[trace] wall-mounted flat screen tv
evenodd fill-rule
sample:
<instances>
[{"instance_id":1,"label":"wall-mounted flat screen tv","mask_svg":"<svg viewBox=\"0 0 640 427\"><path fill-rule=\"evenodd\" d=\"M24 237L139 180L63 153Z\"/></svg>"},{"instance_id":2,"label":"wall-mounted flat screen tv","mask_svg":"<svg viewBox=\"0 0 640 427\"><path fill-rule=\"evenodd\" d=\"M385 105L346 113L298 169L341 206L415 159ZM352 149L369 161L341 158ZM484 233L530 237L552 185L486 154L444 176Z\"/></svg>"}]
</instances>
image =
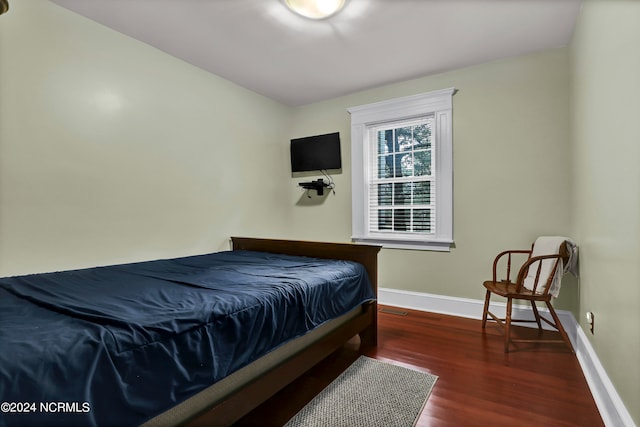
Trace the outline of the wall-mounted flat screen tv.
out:
<instances>
[{"instance_id":1,"label":"wall-mounted flat screen tv","mask_svg":"<svg viewBox=\"0 0 640 427\"><path fill-rule=\"evenodd\" d=\"M298 172L335 169L341 169L340 137L338 132L326 134L293 139L292 138L290 147L292 172Z\"/></svg>"}]
</instances>

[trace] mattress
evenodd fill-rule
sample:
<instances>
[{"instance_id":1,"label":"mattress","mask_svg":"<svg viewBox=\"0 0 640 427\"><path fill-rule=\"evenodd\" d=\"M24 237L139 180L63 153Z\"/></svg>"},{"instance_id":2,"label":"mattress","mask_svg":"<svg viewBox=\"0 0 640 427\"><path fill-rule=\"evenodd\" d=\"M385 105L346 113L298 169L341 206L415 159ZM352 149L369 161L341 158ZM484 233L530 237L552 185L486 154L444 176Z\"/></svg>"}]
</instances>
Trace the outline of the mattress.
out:
<instances>
[{"instance_id":1,"label":"mattress","mask_svg":"<svg viewBox=\"0 0 640 427\"><path fill-rule=\"evenodd\" d=\"M374 298L364 267L350 261L328 260L246 251L233 251L172 259L0 279L0 401L9 403L0 414L0 426L117 426L138 425L191 397L286 343Z\"/></svg>"}]
</instances>

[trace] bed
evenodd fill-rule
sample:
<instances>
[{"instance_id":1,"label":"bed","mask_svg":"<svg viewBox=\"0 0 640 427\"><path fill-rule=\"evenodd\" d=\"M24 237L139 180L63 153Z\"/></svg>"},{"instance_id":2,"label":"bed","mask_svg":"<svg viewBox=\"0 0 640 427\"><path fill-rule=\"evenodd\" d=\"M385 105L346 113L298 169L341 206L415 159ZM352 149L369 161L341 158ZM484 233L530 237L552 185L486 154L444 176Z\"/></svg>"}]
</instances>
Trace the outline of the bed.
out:
<instances>
[{"instance_id":1,"label":"bed","mask_svg":"<svg viewBox=\"0 0 640 427\"><path fill-rule=\"evenodd\" d=\"M0 426L57 425L107 426L230 425L359 333L364 347L376 345L377 246L233 237L231 251L187 257L0 279L0 401L3 405Z\"/></svg>"}]
</instances>

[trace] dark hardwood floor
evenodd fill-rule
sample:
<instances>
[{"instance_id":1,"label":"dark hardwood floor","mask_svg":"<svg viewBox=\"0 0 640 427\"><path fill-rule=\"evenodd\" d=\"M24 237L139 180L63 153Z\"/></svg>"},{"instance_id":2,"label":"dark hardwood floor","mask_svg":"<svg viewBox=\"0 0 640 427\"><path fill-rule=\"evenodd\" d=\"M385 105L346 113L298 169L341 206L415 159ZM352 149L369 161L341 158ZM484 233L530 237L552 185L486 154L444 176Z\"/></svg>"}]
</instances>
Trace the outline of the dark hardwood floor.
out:
<instances>
[{"instance_id":1,"label":"dark hardwood floor","mask_svg":"<svg viewBox=\"0 0 640 427\"><path fill-rule=\"evenodd\" d=\"M576 358L563 344L520 344L508 354L503 353L503 336L496 323L489 323L484 334L478 320L380 306L378 321L378 348L362 349L367 356L431 373L439 377L417 424L422 427L511 426L524 427L563 426L595 427L604 425L598 411ZM238 422L235 426L281 426L352 363L358 356L359 341L354 339L271 399ZM516 333L523 336L538 332L534 329L516 328Z\"/></svg>"}]
</instances>

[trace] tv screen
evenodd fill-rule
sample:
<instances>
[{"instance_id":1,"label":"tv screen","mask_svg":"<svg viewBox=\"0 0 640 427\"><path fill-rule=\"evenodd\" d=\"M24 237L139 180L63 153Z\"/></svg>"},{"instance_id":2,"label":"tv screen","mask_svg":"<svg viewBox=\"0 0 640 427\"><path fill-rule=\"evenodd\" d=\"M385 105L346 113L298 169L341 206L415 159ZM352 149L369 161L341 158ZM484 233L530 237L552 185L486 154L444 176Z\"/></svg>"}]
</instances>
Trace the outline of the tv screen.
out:
<instances>
[{"instance_id":1,"label":"tv screen","mask_svg":"<svg viewBox=\"0 0 640 427\"><path fill-rule=\"evenodd\" d=\"M290 147L291 155L291 164L292 172L297 172L334 169L341 169L340 137L338 132L326 134L306 137L302 138L292 139Z\"/></svg>"}]
</instances>

